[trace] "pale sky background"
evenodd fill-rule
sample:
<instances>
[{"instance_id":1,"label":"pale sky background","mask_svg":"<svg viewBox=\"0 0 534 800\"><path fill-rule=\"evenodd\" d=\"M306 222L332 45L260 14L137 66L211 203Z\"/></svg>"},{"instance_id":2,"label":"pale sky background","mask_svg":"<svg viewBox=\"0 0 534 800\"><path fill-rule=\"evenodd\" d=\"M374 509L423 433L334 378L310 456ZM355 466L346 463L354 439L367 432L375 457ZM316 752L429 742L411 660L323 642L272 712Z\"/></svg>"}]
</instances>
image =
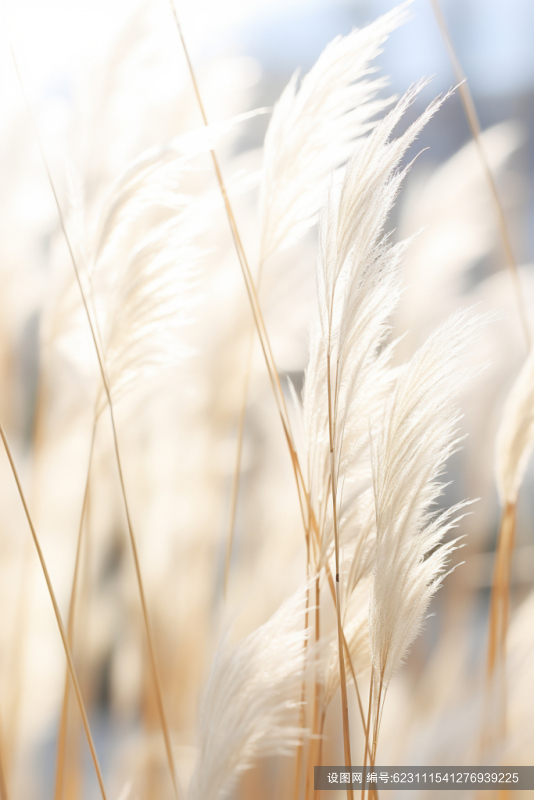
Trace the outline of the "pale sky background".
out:
<instances>
[{"instance_id":1,"label":"pale sky background","mask_svg":"<svg viewBox=\"0 0 534 800\"><path fill-rule=\"evenodd\" d=\"M346 33L353 25L368 21L397 4L388 0L214 0L177 0L176 4L191 49L197 59L205 60L219 53L242 52L258 58L267 66L290 72L299 65L309 66L329 39L339 32ZM3 74L6 69L6 37L9 28L21 66L33 91L42 92L62 73L75 80L77 73L104 51L135 6L132 0L2 0L2 26ZM441 0L474 91L491 95L528 90L534 85L534 2L527 0ZM427 0L415 0L412 6L414 19L397 34L384 60L398 83L407 84L424 73L450 83L452 74ZM168 0L152 0L162 8L162 20L168 8Z\"/></svg>"},{"instance_id":2,"label":"pale sky background","mask_svg":"<svg viewBox=\"0 0 534 800\"><path fill-rule=\"evenodd\" d=\"M196 68L227 55L248 56L252 72L255 67L266 76L261 104L272 104L295 68L308 70L329 40L371 20L398 4L393 0L176 0L176 6ZM30 100L37 113L54 104L66 111L76 88L91 65L99 63L139 3L134 0L0 0L0 135L16 110L24 107L9 48L11 38ZM475 98L483 127L510 117L520 118L527 132L534 126L534 0L441 0L441 4ZM428 0L413 0L411 20L391 35L381 59L381 71L391 76L392 87L398 94L425 75L433 79L421 97L423 103L457 83ZM439 161L466 141L470 133L458 109L433 151ZM161 46L174 46L172 35L174 25L168 0L146 0L156 11L167 39ZM183 57L176 34L177 58ZM534 228L534 206L531 213Z\"/></svg>"}]
</instances>

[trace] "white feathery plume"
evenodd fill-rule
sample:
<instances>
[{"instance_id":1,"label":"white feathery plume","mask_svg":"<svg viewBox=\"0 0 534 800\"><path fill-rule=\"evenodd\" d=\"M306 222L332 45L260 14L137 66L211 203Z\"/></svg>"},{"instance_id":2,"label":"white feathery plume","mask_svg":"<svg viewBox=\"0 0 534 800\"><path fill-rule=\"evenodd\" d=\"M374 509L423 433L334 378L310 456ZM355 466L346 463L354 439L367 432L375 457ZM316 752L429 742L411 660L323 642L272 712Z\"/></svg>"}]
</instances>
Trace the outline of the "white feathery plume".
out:
<instances>
[{"instance_id":1,"label":"white feathery plume","mask_svg":"<svg viewBox=\"0 0 534 800\"><path fill-rule=\"evenodd\" d=\"M84 288L98 332L113 398L118 400L141 375L148 376L167 366L171 366L190 351L176 333L190 318L195 298L193 294L197 264L202 254L194 239L205 230L207 220L223 203L217 190L193 196L182 189L187 177L200 169L194 158L205 153L240 123L258 114L261 110L246 113L225 122L186 134L142 152L114 181L104 198L94 233L90 232L85 213L83 187L72 163L67 168L67 193L71 239ZM92 348L74 328L82 308L73 276L69 270L68 282L46 318L47 342L64 334L64 346L75 350L75 363L82 361L81 345L88 348L88 357L93 357ZM244 192L257 181L257 172L245 177L238 175L227 182L229 192ZM99 411L104 407L104 391L100 388Z\"/></svg>"},{"instance_id":2,"label":"white feathery plume","mask_svg":"<svg viewBox=\"0 0 534 800\"><path fill-rule=\"evenodd\" d=\"M147 376L180 360L188 351L178 335L179 329L190 320L195 297L197 265L202 253L195 240L205 229L209 218L223 203L216 190L194 197L183 191L186 175L196 169L194 158L210 149L216 138L229 131L240 121L258 112L253 112L215 127L182 136L164 146L150 149L138 157L115 182L104 204L98 227L90 277L110 389L115 400L119 400L141 375ZM241 192L251 181L237 181ZM105 396L101 393L101 407Z\"/></svg>"},{"instance_id":3,"label":"white feathery plume","mask_svg":"<svg viewBox=\"0 0 534 800\"><path fill-rule=\"evenodd\" d=\"M379 98L378 94L387 84L387 79L372 77L376 70L370 63L381 51L381 46L389 34L407 18L408 1L359 31L355 30L346 37L339 36L330 43L297 88L299 73L295 73L276 104L265 136L260 191L260 243L256 281L260 283L264 263L275 254L294 243L315 223L326 192L331 173L345 163L356 146L377 123L373 118L391 104L394 98ZM242 410L238 441L242 440L244 414ZM245 382L243 409L247 403L248 378ZM234 523L233 517L230 524L230 545ZM238 465L241 445L238 443ZM250 355L247 372L251 370Z\"/></svg>"},{"instance_id":4,"label":"white feathery plume","mask_svg":"<svg viewBox=\"0 0 534 800\"><path fill-rule=\"evenodd\" d=\"M341 505L341 518L342 522L341 533L341 546L348 539L352 548L347 554L347 559L350 564L350 568L344 582L344 591L349 599L359 583L371 573L374 563L376 536L376 521L373 490L370 486L365 492L353 492L349 508L349 503ZM354 538L354 531L358 531L358 536Z\"/></svg>"},{"instance_id":5,"label":"white feathery plume","mask_svg":"<svg viewBox=\"0 0 534 800\"><path fill-rule=\"evenodd\" d=\"M343 630L349 653L352 667L356 680L370 669L371 661L369 638L368 613L369 597L369 580L362 580L345 605L343 616ZM330 656L326 663L324 682L324 705L326 709L330 704L340 684L340 677L337 640L333 637L329 644ZM348 677L353 677L350 671Z\"/></svg>"},{"instance_id":6,"label":"white feathery plume","mask_svg":"<svg viewBox=\"0 0 534 800\"><path fill-rule=\"evenodd\" d=\"M197 263L200 256L200 249L195 243L195 237L202 229L202 200L182 197L180 209L175 198L173 209L157 208L154 223L146 216L128 218L128 228L122 228L123 241L116 240L112 259L109 249L96 262L91 274L91 286L109 387L114 401L119 400L141 375L147 376L166 366L171 366L189 352L179 338L179 329L190 320ZM102 386L100 408L104 407L106 398ZM134 193L130 202L135 205L137 198ZM139 232L131 230L135 221Z\"/></svg>"},{"instance_id":7,"label":"white feathery plume","mask_svg":"<svg viewBox=\"0 0 534 800\"><path fill-rule=\"evenodd\" d=\"M408 649L420 630L430 599L443 580L448 557L458 540L442 543L444 536L457 522L464 502L438 513L431 511L444 487L439 481L447 460L458 446L457 429L460 416L452 401L463 386L478 370L466 363L467 350L481 326L481 319L461 309L443 323L403 368L372 439L373 482L375 495L377 538L369 621L374 677L374 708L375 742L384 695L392 675L402 662Z\"/></svg>"},{"instance_id":8,"label":"white feathery plume","mask_svg":"<svg viewBox=\"0 0 534 800\"><path fill-rule=\"evenodd\" d=\"M335 424L334 437L334 465L342 490L338 498L340 513L340 538L345 539L345 528L350 524L355 500L368 485L370 474L368 466L368 417L382 402L391 379L388 367L390 352L389 347L380 352L389 329L387 323L396 303L399 283L397 270L400 248L397 248L387 268L373 276L371 269L361 280L357 289L362 293L355 305L350 332L350 350L343 352L337 362L337 351L332 360L339 369L333 403ZM312 335L310 362L306 374L303 402L309 488L317 518L325 523L322 527L320 565L324 564L333 547L333 523L328 503L330 481L328 413L327 350L318 323Z\"/></svg>"},{"instance_id":9,"label":"white feathery plume","mask_svg":"<svg viewBox=\"0 0 534 800\"><path fill-rule=\"evenodd\" d=\"M303 408L309 486L316 516L327 523L322 540L321 563L331 551L333 527L325 513L331 478L330 460L329 403L331 407L334 479L339 485L338 504L342 501L347 477L363 454L368 485L370 481L370 466L368 460L368 420L382 404L393 375L389 367L391 347L383 347L390 328L389 321L398 301L400 288L399 264L406 242L391 246L383 232L384 225L406 170L396 171L399 161L420 130L441 104L438 99L398 138L390 141L391 133L424 84L411 88L397 104L377 125L349 162L343 182L332 181L320 227L320 254L316 271L320 321L312 331L310 362L306 374ZM352 494L361 492L366 486L352 474ZM330 377L327 370L328 360L330 364ZM341 514L340 536L343 526Z\"/></svg>"},{"instance_id":10,"label":"white feathery plume","mask_svg":"<svg viewBox=\"0 0 534 800\"><path fill-rule=\"evenodd\" d=\"M89 363L93 365L95 361L94 351L91 343L87 336L87 326L79 291L71 265L56 259L54 265L54 273L50 285L50 294L44 306L40 330L41 334L42 358L48 361L53 346L61 351L79 371ZM81 275L86 275L90 258L88 250L87 219L83 181L72 164L67 161L65 170L66 192L65 216L68 221L71 243Z\"/></svg>"},{"instance_id":11,"label":"white feathery plume","mask_svg":"<svg viewBox=\"0 0 534 800\"><path fill-rule=\"evenodd\" d=\"M361 272L365 273L360 264L362 257L378 263L373 272L378 272L384 248L373 252L407 169L395 172L400 160L420 131L446 99L439 98L432 102L418 119L399 137L390 141L390 134L428 81L422 81L410 88L394 107L378 124L349 162L341 189L334 181L331 185L324 220L320 233L321 256L317 277L324 340L334 337L337 327L341 331L350 324L349 303L357 300L353 293ZM344 277L349 286L337 288L344 266L347 273ZM347 267L348 254L359 269Z\"/></svg>"},{"instance_id":12,"label":"white feathery plume","mask_svg":"<svg viewBox=\"0 0 534 800\"><path fill-rule=\"evenodd\" d=\"M495 465L498 490L503 504L514 504L534 446L534 351L531 351L524 364L507 397L503 411L496 442L496 461Z\"/></svg>"},{"instance_id":13,"label":"white feathery plume","mask_svg":"<svg viewBox=\"0 0 534 800\"><path fill-rule=\"evenodd\" d=\"M351 680L354 672L356 679L371 668L368 621L370 581L374 563L376 532L374 501L372 487L362 493L357 491L351 494L350 509L348 503L342 505L341 522L341 529L349 543L345 545L345 559L346 569L341 577L343 631L350 657L351 669L348 676ZM340 678L337 642L333 637L328 646L330 657L326 659L324 675L322 679L324 686L324 710L328 707L340 684Z\"/></svg>"},{"instance_id":14,"label":"white feathery plume","mask_svg":"<svg viewBox=\"0 0 534 800\"><path fill-rule=\"evenodd\" d=\"M261 225L260 265L272 255L293 243L313 225L323 201L331 171L345 163L354 150L355 142L377 124L372 118L391 103L391 99L377 98L379 91L387 85L386 79L371 77L376 70L369 65L381 51L381 46L392 31L406 20L408 3L404 3L371 24L344 37L339 36L330 43L297 88L298 72L294 74L274 108L264 142L264 163L260 193Z\"/></svg>"},{"instance_id":15,"label":"white feathery plume","mask_svg":"<svg viewBox=\"0 0 534 800\"><path fill-rule=\"evenodd\" d=\"M288 599L268 621L235 645L230 644L227 634L218 647L204 694L199 719L199 756L188 795L191 800L214 800L228 796L240 773L246 770L259 758L274 754L285 755L298 745L304 734L298 720L302 680L305 666L305 643L310 631L301 628L306 600L306 586Z\"/></svg>"},{"instance_id":16,"label":"white feathery plume","mask_svg":"<svg viewBox=\"0 0 534 800\"><path fill-rule=\"evenodd\" d=\"M195 157L209 152L221 138L234 130L237 125L265 112L262 108L236 116L229 120L189 132L161 145L156 146L144 151L122 171L113 183L104 202L98 226L94 256L95 263L101 258L105 248L111 249L114 241L124 235L124 227L128 227L142 212L155 207L164 207L168 209L181 209L184 199L184 194L177 191L176 179L194 169L193 164Z\"/></svg>"},{"instance_id":17,"label":"white feathery plume","mask_svg":"<svg viewBox=\"0 0 534 800\"><path fill-rule=\"evenodd\" d=\"M155 227L125 256L123 273L113 288L112 296L106 298L106 325L104 329L103 348L109 386L114 401L119 400L140 376L148 377L161 369L174 364L188 353L188 349L180 340L178 332L191 318L197 265L201 252L192 239L195 231L189 213L169 219Z\"/></svg>"},{"instance_id":18,"label":"white feathery plume","mask_svg":"<svg viewBox=\"0 0 534 800\"><path fill-rule=\"evenodd\" d=\"M347 677L357 679L371 668L368 619L370 583L375 553L376 529L374 502L372 487L362 492L352 491L350 504L342 504L340 530L348 544L344 543L345 567L340 578L340 584L342 600L342 617L343 633L350 658L350 670ZM324 675L322 679L324 686L324 709L327 709L340 684L340 676L338 654L338 642L333 638L329 644L330 658L326 660Z\"/></svg>"},{"instance_id":19,"label":"white feathery plume","mask_svg":"<svg viewBox=\"0 0 534 800\"><path fill-rule=\"evenodd\" d=\"M319 255L316 273L319 313L319 321L313 328L310 363L306 374L303 410L309 488L312 506L319 524L319 554L312 566L318 573L325 565L334 545L336 582L337 660L342 699L345 766L349 766L351 758L344 657L339 657L346 639L343 628L355 625L352 648L361 645L362 618L356 621L366 605L354 592L358 583L372 563L371 555L359 575L357 570L350 572L351 586L346 599L341 541L352 538L354 555L369 552L369 539L374 533L372 523L348 531L352 518L349 512L370 481L369 446L369 422L371 415L379 413L394 373L389 368L392 346L385 347L392 314L398 302L400 287L399 264L406 242L392 246L382 231L407 169L398 170L399 162L421 129L441 104L435 100L400 138L391 139L393 130L424 84L420 83L409 90L396 105L374 128L349 161L342 181L332 178L319 230ZM331 671L325 686L331 691L337 683ZM346 617L347 602L354 598L361 601L351 607L351 617ZM342 517L344 497L347 514Z\"/></svg>"}]
</instances>

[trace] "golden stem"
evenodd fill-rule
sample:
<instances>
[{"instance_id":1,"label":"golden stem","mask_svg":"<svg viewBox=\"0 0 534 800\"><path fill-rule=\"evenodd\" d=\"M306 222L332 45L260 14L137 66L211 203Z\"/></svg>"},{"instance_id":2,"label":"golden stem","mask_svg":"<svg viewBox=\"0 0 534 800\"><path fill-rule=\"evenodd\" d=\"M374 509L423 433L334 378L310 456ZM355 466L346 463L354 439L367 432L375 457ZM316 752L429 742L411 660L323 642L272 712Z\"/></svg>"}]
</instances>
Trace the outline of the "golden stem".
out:
<instances>
[{"instance_id":1,"label":"golden stem","mask_svg":"<svg viewBox=\"0 0 534 800\"><path fill-rule=\"evenodd\" d=\"M309 750L308 759L308 767L306 775L306 781L305 796L306 800L310 797L314 784L314 768L318 746L317 735L319 730L321 709L321 694L317 671L317 666L318 650L317 646L320 636L320 573L317 573L315 580L315 629L316 659L314 679L314 712L312 730L312 737Z\"/></svg>"},{"instance_id":2,"label":"golden stem","mask_svg":"<svg viewBox=\"0 0 534 800\"><path fill-rule=\"evenodd\" d=\"M341 595L339 543L339 533L337 515L337 478L334 463L334 449L333 430L330 361L330 352L327 351L327 376L330 458L331 489L333 512L336 576L335 586L336 592L336 612L338 643L342 713L345 766L350 770L351 764L350 738L346 679L344 658L343 635L341 620ZM347 788L347 796L349 800L353 800L353 788Z\"/></svg>"},{"instance_id":3,"label":"golden stem","mask_svg":"<svg viewBox=\"0 0 534 800\"><path fill-rule=\"evenodd\" d=\"M74 572L70 596L67 626L67 637L69 645L72 651L73 644L76 603L81 560L84 524L89 500L91 466L93 458L97 424L97 416L95 415L93 425L84 494L78 532ZM54 795L54 800L62 800L63 792L69 709L70 679L68 668L65 676L63 697L58 740L56 762L56 775Z\"/></svg>"},{"instance_id":4,"label":"golden stem","mask_svg":"<svg viewBox=\"0 0 534 800\"><path fill-rule=\"evenodd\" d=\"M236 447L236 459L233 473L230 506L230 513L227 537L223 594L225 599L227 595L228 579L234 537L241 468L242 451L244 435L244 428L247 405L247 399L250 379L252 358L254 341L254 328L251 329L250 336L249 348L243 388L243 392L238 423L238 427Z\"/></svg>"},{"instance_id":5,"label":"golden stem","mask_svg":"<svg viewBox=\"0 0 534 800\"><path fill-rule=\"evenodd\" d=\"M88 323L109 408L114 447L121 490L137 580L153 678L157 699L157 703L164 740L167 759L175 796L179 800L181 795L173 757L169 729L163 705L162 692L145 595L137 549L126 492L120 453L111 392L103 359L98 342L86 295L65 223L59 200L30 104L25 92L13 49L12 54L20 84L34 125L42 159L57 209L63 234L66 242Z\"/></svg>"},{"instance_id":6,"label":"golden stem","mask_svg":"<svg viewBox=\"0 0 534 800\"><path fill-rule=\"evenodd\" d=\"M510 578L515 539L516 519L516 504L512 502L507 502L502 515L495 558L490 604L487 667L487 691L490 692L496 671L501 675L499 705L501 714L499 735L504 738L506 731L506 692L504 679L506 660L506 642L508 626L509 610Z\"/></svg>"},{"instance_id":7,"label":"golden stem","mask_svg":"<svg viewBox=\"0 0 534 800\"><path fill-rule=\"evenodd\" d=\"M303 757L303 742L300 740L297 747L295 771L294 800L298 800L300 791L301 773ZM304 673L301 688L301 704L299 718L299 727L303 730L305 721L305 705L306 679ZM307 630L309 623L309 609L310 593L309 586L306 593L305 630ZM304 660L307 656L308 637L306 636L304 645L305 649ZM309 558L309 549L308 547L307 564L307 572L308 576L310 563Z\"/></svg>"},{"instance_id":8,"label":"golden stem","mask_svg":"<svg viewBox=\"0 0 534 800\"><path fill-rule=\"evenodd\" d=\"M66 656L71 677L79 706L85 731L103 800L107 800L101 771L92 736L71 653L57 602L40 544L31 516L3 426L0 421L0 433L13 474L35 546L52 604Z\"/></svg>"}]
</instances>

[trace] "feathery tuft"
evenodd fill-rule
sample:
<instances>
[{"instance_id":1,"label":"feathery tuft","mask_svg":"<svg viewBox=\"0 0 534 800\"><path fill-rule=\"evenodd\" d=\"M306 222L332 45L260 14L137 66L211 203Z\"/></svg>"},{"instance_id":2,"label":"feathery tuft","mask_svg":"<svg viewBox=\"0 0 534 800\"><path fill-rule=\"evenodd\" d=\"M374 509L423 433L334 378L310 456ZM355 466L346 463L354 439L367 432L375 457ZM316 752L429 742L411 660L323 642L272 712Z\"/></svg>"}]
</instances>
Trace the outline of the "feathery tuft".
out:
<instances>
[{"instance_id":1,"label":"feathery tuft","mask_svg":"<svg viewBox=\"0 0 534 800\"><path fill-rule=\"evenodd\" d=\"M330 476L329 407L328 384L331 388L330 404L333 420L334 479L340 482L340 497L350 504L366 488L365 479L371 480L368 453L368 429L370 416L381 407L394 374L389 367L391 348L383 346L390 329L390 319L399 299L400 287L400 263L406 242L391 246L382 231L406 170L396 171L402 156L440 104L438 99L397 139L390 141L391 133L424 84L411 88L376 127L350 160L343 181L332 180L320 226L320 252L316 271L320 322L312 330L310 362L306 374L303 408L309 486L317 519L326 519L322 539L321 564L327 556L332 546L333 527L326 513ZM352 498L344 492L349 474L352 482ZM340 505L341 537L344 516ZM330 363L330 376L327 370L328 359Z\"/></svg>"},{"instance_id":2,"label":"feathery tuft","mask_svg":"<svg viewBox=\"0 0 534 800\"><path fill-rule=\"evenodd\" d=\"M275 754L289 754L305 734L298 724L301 685L305 663L305 644L309 631L301 629L306 599L306 589L301 589L284 603L267 622L235 645L231 645L226 635L218 648L204 695L200 714L199 757L189 793L190 800L213 800L227 796L240 773L249 768L256 759Z\"/></svg>"},{"instance_id":3,"label":"feathery tuft","mask_svg":"<svg viewBox=\"0 0 534 800\"><path fill-rule=\"evenodd\" d=\"M407 19L406 3L381 17L371 24L344 37L338 37L330 43L297 89L298 73L294 75L275 106L265 139L263 175L261 189L261 226L260 264L276 252L292 244L313 225L323 201L331 171L345 163L355 148L355 141L374 127L373 117L389 105L392 99L378 99L377 94L388 84L384 78L369 77L376 71L369 64L381 51L381 46L392 31Z\"/></svg>"},{"instance_id":4,"label":"feathery tuft","mask_svg":"<svg viewBox=\"0 0 534 800\"><path fill-rule=\"evenodd\" d=\"M482 319L462 310L452 315L426 342L403 369L372 438L373 479L376 508L377 542L369 621L373 665L377 690L375 694L375 726L380 712L380 704L393 672L397 669L421 627L424 615L431 598L443 580L448 557L458 541L441 543L446 533L455 525L465 501L437 514L431 510L444 488L438 479L443 472L447 460L458 445L457 428L460 417L452 403L461 388L479 370L466 364L467 349L481 327Z\"/></svg>"}]
</instances>

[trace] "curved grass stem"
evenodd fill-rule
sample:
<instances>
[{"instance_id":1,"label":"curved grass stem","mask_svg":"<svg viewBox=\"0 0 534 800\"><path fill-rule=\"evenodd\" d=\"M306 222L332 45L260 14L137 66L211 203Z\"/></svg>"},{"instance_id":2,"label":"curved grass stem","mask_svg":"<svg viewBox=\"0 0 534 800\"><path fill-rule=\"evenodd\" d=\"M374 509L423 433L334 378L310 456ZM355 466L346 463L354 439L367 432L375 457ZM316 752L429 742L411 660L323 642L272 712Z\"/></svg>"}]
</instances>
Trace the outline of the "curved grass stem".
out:
<instances>
[{"instance_id":1,"label":"curved grass stem","mask_svg":"<svg viewBox=\"0 0 534 800\"><path fill-rule=\"evenodd\" d=\"M53 608L66 656L71 679L73 684L93 762L103 800L107 800L102 774L87 716L85 707L65 630L47 567L37 534L33 523L7 438L3 426L0 421L0 433L15 481L32 536Z\"/></svg>"},{"instance_id":2,"label":"curved grass stem","mask_svg":"<svg viewBox=\"0 0 534 800\"><path fill-rule=\"evenodd\" d=\"M69 645L72 651L73 646L76 612L76 601L77 597L83 546L83 535L90 494L90 480L98 418L95 413L92 432L86 480L78 533L74 571L69 606L67 625L67 637ZM69 710L70 686L70 675L67 669L65 678L56 756L56 773L54 795L54 800L62 800L63 793L66 758L67 737Z\"/></svg>"},{"instance_id":3,"label":"curved grass stem","mask_svg":"<svg viewBox=\"0 0 534 800\"><path fill-rule=\"evenodd\" d=\"M121 491L133 557L149 653L152 674L157 700L157 704L171 779L176 800L181 800L181 792L174 764L169 727L164 709L161 684L158 671L153 639L137 548L126 491L120 452L111 391L97 334L96 326L92 318L88 300L68 233L56 190L31 106L25 92L13 49L12 54L20 84L33 122L42 159L58 213L62 230L67 246L82 300L83 307L87 318L110 414L114 450L118 469Z\"/></svg>"},{"instance_id":4,"label":"curved grass stem","mask_svg":"<svg viewBox=\"0 0 534 800\"><path fill-rule=\"evenodd\" d=\"M507 502L503 511L496 551L491 592L489 622L487 666L487 699L495 692L497 693L498 724L497 731L498 738L502 741L506 734L506 686L505 677L506 655L506 645L509 617L510 578L515 541L516 519L516 503ZM483 747L490 742L483 742Z\"/></svg>"}]
</instances>

